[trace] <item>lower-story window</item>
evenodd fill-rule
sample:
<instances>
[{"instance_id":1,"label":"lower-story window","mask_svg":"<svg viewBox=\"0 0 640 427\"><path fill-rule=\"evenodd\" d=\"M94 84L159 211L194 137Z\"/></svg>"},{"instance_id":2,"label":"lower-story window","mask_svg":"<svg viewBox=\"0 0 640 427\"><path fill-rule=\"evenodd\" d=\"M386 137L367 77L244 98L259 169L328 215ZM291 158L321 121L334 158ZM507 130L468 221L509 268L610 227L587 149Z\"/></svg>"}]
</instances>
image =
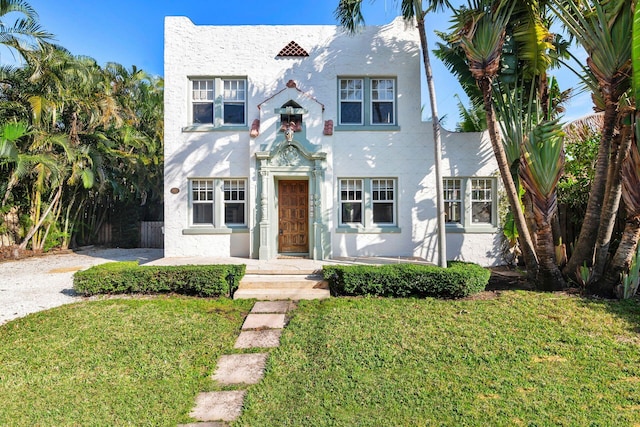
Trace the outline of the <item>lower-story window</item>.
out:
<instances>
[{"instance_id":1,"label":"lower-story window","mask_svg":"<svg viewBox=\"0 0 640 427\"><path fill-rule=\"evenodd\" d=\"M246 202L245 197L246 192L245 187L245 180L235 180L224 180L224 184L225 222L226 225L242 225L246 224L245 219L245 206Z\"/></svg>"},{"instance_id":2,"label":"lower-story window","mask_svg":"<svg viewBox=\"0 0 640 427\"><path fill-rule=\"evenodd\" d=\"M190 200L191 224L195 226L210 226L214 227L237 226L246 226L246 179L198 178L190 180Z\"/></svg>"},{"instance_id":3,"label":"lower-story window","mask_svg":"<svg viewBox=\"0 0 640 427\"><path fill-rule=\"evenodd\" d=\"M213 180L191 180L192 202L192 221L194 225L214 225L213 216L214 199L213 196Z\"/></svg>"},{"instance_id":4,"label":"lower-story window","mask_svg":"<svg viewBox=\"0 0 640 427\"><path fill-rule=\"evenodd\" d=\"M485 178L467 177L465 178L445 178L443 182L445 217L445 221L449 226L458 227L467 227L486 226L493 227L497 226L497 209L496 180L493 178Z\"/></svg>"},{"instance_id":5,"label":"lower-story window","mask_svg":"<svg viewBox=\"0 0 640 427\"><path fill-rule=\"evenodd\" d=\"M340 199L339 224L343 226L361 226L366 228L384 226L396 226L396 208L397 202L396 179L390 178L345 178L339 180L339 195Z\"/></svg>"},{"instance_id":6,"label":"lower-story window","mask_svg":"<svg viewBox=\"0 0 640 427\"><path fill-rule=\"evenodd\" d=\"M341 224L363 224L362 212L363 198L363 179L344 179L340 181Z\"/></svg>"},{"instance_id":7,"label":"lower-story window","mask_svg":"<svg viewBox=\"0 0 640 427\"><path fill-rule=\"evenodd\" d=\"M372 202L373 224L395 224L395 181L392 179L372 179Z\"/></svg>"}]
</instances>

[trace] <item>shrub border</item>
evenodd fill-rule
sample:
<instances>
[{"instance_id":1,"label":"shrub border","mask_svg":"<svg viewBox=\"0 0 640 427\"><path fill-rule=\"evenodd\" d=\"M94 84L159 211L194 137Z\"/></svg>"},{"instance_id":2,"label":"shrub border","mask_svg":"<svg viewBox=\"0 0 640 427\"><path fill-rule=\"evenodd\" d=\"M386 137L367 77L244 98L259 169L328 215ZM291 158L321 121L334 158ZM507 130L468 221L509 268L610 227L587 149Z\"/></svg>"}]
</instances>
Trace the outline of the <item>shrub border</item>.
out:
<instances>
[{"instance_id":1,"label":"shrub border","mask_svg":"<svg viewBox=\"0 0 640 427\"><path fill-rule=\"evenodd\" d=\"M388 297L417 297L462 298L483 291L489 281L490 271L476 264L457 261L450 261L448 268L433 266L413 264L395 264L371 266L367 265L332 265L323 267L323 278L328 281L332 296L355 296L364 295Z\"/></svg>"},{"instance_id":2,"label":"shrub border","mask_svg":"<svg viewBox=\"0 0 640 427\"><path fill-rule=\"evenodd\" d=\"M101 264L75 273L73 279L73 288L79 294L86 296L101 294L138 294L174 293L204 297L232 297L246 271L246 264L238 264L166 266L140 266L137 261L125 261Z\"/></svg>"}]
</instances>

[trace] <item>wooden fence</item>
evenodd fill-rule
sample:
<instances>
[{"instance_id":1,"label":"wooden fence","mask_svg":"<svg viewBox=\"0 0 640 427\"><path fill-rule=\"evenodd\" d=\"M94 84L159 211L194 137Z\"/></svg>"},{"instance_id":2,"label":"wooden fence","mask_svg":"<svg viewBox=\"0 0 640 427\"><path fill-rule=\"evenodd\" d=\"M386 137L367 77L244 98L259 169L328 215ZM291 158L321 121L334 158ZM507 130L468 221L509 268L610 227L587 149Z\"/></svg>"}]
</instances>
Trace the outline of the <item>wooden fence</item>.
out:
<instances>
[{"instance_id":1,"label":"wooden fence","mask_svg":"<svg viewBox=\"0 0 640 427\"><path fill-rule=\"evenodd\" d=\"M164 248L164 235L163 231L164 221L142 221L140 227L140 248Z\"/></svg>"}]
</instances>

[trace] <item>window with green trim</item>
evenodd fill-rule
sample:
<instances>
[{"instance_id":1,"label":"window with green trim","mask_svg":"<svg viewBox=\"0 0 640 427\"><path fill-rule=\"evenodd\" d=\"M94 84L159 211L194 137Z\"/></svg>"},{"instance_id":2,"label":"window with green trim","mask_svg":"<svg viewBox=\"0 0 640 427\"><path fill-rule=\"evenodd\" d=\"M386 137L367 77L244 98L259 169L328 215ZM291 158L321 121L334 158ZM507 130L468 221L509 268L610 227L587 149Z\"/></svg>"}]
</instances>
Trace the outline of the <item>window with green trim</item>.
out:
<instances>
[{"instance_id":1,"label":"window with green trim","mask_svg":"<svg viewBox=\"0 0 640 427\"><path fill-rule=\"evenodd\" d=\"M246 125L247 91L247 84L246 79L232 78L207 78L203 79L191 79L191 124L198 125L231 126Z\"/></svg>"},{"instance_id":2,"label":"window with green trim","mask_svg":"<svg viewBox=\"0 0 640 427\"><path fill-rule=\"evenodd\" d=\"M366 126L397 125L396 116L396 78L349 77L339 78L338 84L339 88L339 125L352 126Z\"/></svg>"},{"instance_id":3,"label":"window with green trim","mask_svg":"<svg viewBox=\"0 0 640 427\"><path fill-rule=\"evenodd\" d=\"M496 187L497 183L495 178L485 177L468 177L464 178L447 178L443 179L443 194L445 213L445 221L449 227L479 227L484 226L493 227L497 227L497 200Z\"/></svg>"},{"instance_id":4,"label":"window with green trim","mask_svg":"<svg viewBox=\"0 0 640 427\"><path fill-rule=\"evenodd\" d=\"M197 178L189 180L190 194L190 214L192 226L228 227L246 226L247 202L247 179L207 178Z\"/></svg>"},{"instance_id":5,"label":"window with green trim","mask_svg":"<svg viewBox=\"0 0 640 427\"><path fill-rule=\"evenodd\" d=\"M338 180L340 200L339 221L340 226L361 226L367 228L395 226L397 211L397 193L396 188L397 180L392 178L346 178Z\"/></svg>"}]
</instances>

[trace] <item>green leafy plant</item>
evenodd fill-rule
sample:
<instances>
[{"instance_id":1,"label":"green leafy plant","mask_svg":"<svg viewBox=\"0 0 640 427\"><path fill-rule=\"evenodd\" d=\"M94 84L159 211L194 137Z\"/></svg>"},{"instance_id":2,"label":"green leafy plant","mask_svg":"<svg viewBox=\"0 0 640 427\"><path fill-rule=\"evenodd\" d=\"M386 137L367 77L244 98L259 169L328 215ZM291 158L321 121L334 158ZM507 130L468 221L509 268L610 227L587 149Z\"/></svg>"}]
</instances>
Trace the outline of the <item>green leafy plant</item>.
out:
<instances>
[{"instance_id":1,"label":"green leafy plant","mask_svg":"<svg viewBox=\"0 0 640 427\"><path fill-rule=\"evenodd\" d=\"M377 266L324 266L323 271L324 278L328 281L332 294L336 296L343 295L348 296L363 295L393 297L407 297L411 296L420 297L462 298L484 290L488 282L490 271L475 264L460 262L449 262L448 268L432 266L409 264L397 264Z\"/></svg>"},{"instance_id":2,"label":"green leafy plant","mask_svg":"<svg viewBox=\"0 0 640 427\"><path fill-rule=\"evenodd\" d=\"M140 293L144 294L157 293L175 293L208 297L226 296L232 297L240 280L245 273L246 265L197 265L175 266L139 266L136 261L128 261L102 264L74 274L74 290L82 295Z\"/></svg>"},{"instance_id":3,"label":"green leafy plant","mask_svg":"<svg viewBox=\"0 0 640 427\"><path fill-rule=\"evenodd\" d=\"M630 267L628 272L623 274L621 282L622 290L620 293L623 299L628 299L633 297L636 293L638 289L640 282L640 262L638 262L640 257L640 245L637 251L634 255L632 259Z\"/></svg>"}]
</instances>

